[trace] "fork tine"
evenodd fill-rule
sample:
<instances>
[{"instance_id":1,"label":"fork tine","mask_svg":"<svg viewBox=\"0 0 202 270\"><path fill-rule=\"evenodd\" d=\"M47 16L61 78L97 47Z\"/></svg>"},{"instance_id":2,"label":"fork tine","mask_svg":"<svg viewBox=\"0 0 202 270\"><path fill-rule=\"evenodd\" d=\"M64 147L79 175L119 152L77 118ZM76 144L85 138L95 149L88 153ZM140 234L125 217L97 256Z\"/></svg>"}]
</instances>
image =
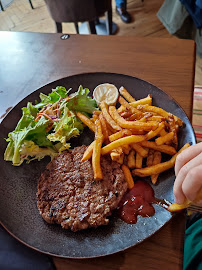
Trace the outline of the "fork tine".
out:
<instances>
[{"instance_id":1,"label":"fork tine","mask_svg":"<svg viewBox=\"0 0 202 270\"><path fill-rule=\"evenodd\" d=\"M196 205L191 205L187 208L189 211L198 212L202 213L202 206Z\"/></svg>"}]
</instances>

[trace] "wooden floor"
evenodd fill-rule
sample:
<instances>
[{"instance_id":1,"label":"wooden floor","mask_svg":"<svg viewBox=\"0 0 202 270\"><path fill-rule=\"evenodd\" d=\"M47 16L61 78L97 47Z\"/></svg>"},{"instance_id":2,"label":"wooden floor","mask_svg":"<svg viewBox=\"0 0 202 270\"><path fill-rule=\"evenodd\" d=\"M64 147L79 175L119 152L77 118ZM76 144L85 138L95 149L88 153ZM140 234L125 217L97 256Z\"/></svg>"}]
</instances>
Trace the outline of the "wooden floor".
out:
<instances>
[{"instance_id":1,"label":"wooden floor","mask_svg":"<svg viewBox=\"0 0 202 270\"><path fill-rule=\"evenodd\" d=\"M49 14L44 1L42 0L32 0L34 8L32 10L28 0L14 0L11 5L6 8L4 12L0 12L0 31L13 31L36 32L42 32L55 33L55 25ZM122 36L126 35L145 36L155 37L170 38L177 38L172 36L171 36L158 19L156 15L164 0L146 0L143 2L140 0L128 0L128 10L131 14L133 18L132 23L128 24L124 24L119 17L115 12L115 4L114 0L112 0L113 6L113 20L118 26L118 30L116 34ZM202 58L197 57L196 65L196 69L195 84L202 85ZM72 33L76 33L73 23L63 23L63 32L71 34Z\"/></svg>"}]
</instances>

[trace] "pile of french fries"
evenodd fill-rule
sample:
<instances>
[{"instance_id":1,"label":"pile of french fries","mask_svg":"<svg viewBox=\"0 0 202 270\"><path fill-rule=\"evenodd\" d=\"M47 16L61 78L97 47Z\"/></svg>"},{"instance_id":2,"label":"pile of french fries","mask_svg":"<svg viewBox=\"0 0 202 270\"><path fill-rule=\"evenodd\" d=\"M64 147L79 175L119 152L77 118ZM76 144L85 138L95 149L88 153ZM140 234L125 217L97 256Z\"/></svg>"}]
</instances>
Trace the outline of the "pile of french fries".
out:
<instances>
[{"instance_id":1,"label":"pile of french fries","mask_svg":"<svg viewBox=\"0 0 202 270\"><path fill-rule=\"evenodd\" d=\"M118 101L120 105L117 109L115 106L108 106L103 100L100 105L100 110L94 112L91 119L79 112L77 114L81 121L95 133L95 139L88 147L83 156L82 161L92 158L92 163L95 179L100 180L103 178L100 161L101 155L109 154L112 160L121 164L129 188L131 189L134 184L132 175L142 177L150 176L153 184L156 184L159 174L175 166L174 165L177 155L191 145L189 143L185 144L177 153L178 145L178 139L177 135L179 128L183 126L183 121L176 116L158 107L152 105L152 98L151 94L144 98L136 101L123 86L119 90L120 94ZM165 162L161 161L163 152L171 156L169 160ZM146 163L146 167L142 166Z\"/></svg>"}]
</instances>

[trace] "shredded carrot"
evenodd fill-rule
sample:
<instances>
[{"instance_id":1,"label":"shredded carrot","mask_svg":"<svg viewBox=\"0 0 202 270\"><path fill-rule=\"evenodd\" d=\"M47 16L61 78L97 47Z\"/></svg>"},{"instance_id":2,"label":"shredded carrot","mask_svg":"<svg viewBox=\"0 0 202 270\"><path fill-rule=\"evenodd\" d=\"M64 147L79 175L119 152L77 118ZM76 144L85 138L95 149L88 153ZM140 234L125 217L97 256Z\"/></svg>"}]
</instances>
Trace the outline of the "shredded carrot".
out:
<instances>
[{"instance_id":1,"label":"shredded carrot","mask_svg":"<svg viewBox=\"0 0 202 270\"><path fill-rule=\"evenodd\" d=\"M38 121L39 118L41 118L41 116L38 112L37 115L36 119L35 117L35 122Z\"/></svg>"},{"instance_id":2,"label":"shredded carrot","mask_svg":"<svg viewBox=\"0 0 202 270\"><path fill-rule=\"evenodd\" d=\"M38 113L36 118L35 121L37 121L41 116L42 115L47 118L52 122L54 122L52 118L51 120L51 116L50 118L47 114L43 113Z\"/></svg>"}]
</instances>

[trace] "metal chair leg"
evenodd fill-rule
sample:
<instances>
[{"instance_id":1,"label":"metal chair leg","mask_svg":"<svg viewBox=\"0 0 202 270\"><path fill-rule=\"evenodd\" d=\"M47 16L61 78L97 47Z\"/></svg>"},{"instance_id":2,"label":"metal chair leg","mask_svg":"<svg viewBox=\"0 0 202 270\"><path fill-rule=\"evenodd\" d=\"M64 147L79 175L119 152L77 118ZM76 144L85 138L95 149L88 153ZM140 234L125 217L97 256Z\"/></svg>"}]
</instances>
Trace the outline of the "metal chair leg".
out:
<instances>
[{"instance_id":1,"label":"metal chair leg","mask_svg":"<svg viewBox=\"0 0 202 270\"><path fill-rule=\"evenodd\" d=\"M0 6L2 11L4 11L4 10L1 0L0 2Z\"/></svg>"},{"instance_id":2,"label":"metal chair leg","mask_svg":"<svg viewBox=\"0 0 202 270\"><path fill-rule=\"evenodd\" d=\"M75 25L76 33L79 34L79 27L77 22L75 22L74 25Z\"/></svg>"},{"instance_id":3,"label":"metal chair leg","mask_svg":"<svg viewBox=\"0 0 202 270\"><path fill-rule=\"evenodd\" d=\"M108 10L106 13L105 11L106 25L107 35L112 35L112 9Z\"/></svg>"},{"instance_id":4,"label":"metal chair leg","mask_svg":"<svg viewBox=\"0 0 202 270\"><path fill-rule=\"evenodd\" d=\"M57 33L62 33L62 23L55 22Z\"/></svg>"},{"instance_id":5,"label":"metal chair leg","mask_svg":"<svg viewBox=\"0 0 202 270\"><path fill-rule=\"evenodd\" d=\"M89 29L91 34L97 34L95 26L95 21L89 21L88 23Z\"/></svg>"},{"instance_id":6,"label":"metal chair leg","mask_svg":"<svg viewBox=\"0 0 202 270\"><path fill-rule=\"evenodd\" d=\"M32 9L34 9L33 5L31 0L28 0Z\"/></svg>"}]
</instances>

